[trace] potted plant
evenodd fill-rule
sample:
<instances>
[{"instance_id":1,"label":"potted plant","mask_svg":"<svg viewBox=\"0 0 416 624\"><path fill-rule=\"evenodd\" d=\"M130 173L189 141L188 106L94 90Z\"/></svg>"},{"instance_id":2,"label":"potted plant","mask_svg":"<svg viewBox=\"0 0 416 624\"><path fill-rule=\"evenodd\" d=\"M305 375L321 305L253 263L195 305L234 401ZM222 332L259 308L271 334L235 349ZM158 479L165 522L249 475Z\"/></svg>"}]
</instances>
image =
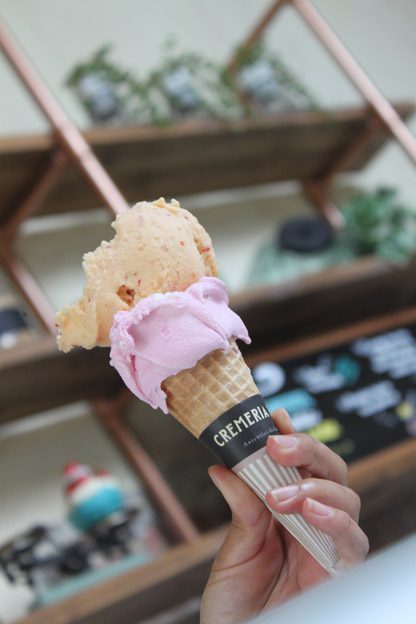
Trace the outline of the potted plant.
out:
<instances>
[{"instance_id":1,"label":"potted plant","mask_svg":"<svg viewBox=\"0 0 416 624\"><path fill-rule=\"evenodd\" d=\"M234 80L236 86L241 92L251 112L260 113L274 113L292 110L320 110L321 106L316 99L299 80L276 53L266 46L265 41L260 41L250 49L242 48L238 49L236 53L236 60L237 70Z\"/></svg>"}]
</instances>

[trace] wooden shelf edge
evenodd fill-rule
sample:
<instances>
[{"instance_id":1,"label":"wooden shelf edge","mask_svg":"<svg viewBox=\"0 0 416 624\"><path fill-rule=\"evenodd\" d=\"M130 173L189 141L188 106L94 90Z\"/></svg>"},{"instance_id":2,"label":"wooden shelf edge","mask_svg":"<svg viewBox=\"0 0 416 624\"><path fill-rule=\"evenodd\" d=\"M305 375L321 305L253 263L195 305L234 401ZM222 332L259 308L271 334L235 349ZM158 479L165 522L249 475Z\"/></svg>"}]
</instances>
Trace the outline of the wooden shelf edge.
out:
<instances>
[{"instance_id":1,"label":"wooden shelf edge","mask_svg":"<svg viewBox=\"0 0 416 624\"><path fill-rule=\"evenodd\" d=\"M138 125L107 127L106 126L89 128L82 134L91 145L102 145L108 142L115 142L122 141L133 142L143 139L156 140L160 138L196 135L240 131L298 124L306 126L325 123L329 121L335 123L347 119L353 121L361 118L364 112L369 110L365 107L337 107L331 110L315 111L289 111L258 119L250 118L228 122L212 120L201 121L189 120L176 123L166 127ZM47 134L27 134L29 135L6 136L0 138L0 152L18 153L23 150L50 150L54 144L53 138ZM403 100L392 103L405 119L416 110L416 103L410 100Z\"/></svg>"},{"instance_id":2,"label":"wooden shelf edge","mask_svg":"<svg viewBox=\"0 0 416 624\"><path fill-rule=\"evenodd\" d=\"M349 484L351 488L362 494L376 487L387 485L388 481L393 480L397 477L413 470L416 468L416 439L409 439L386 449L357 461L352 464L349 471Z\"/></svg>"},{"instance_id":3,"label":"wooden shelf edge","mask_svg":"<svg viewBox=\"0 0 416 624\"><path fill-rule=\"evenodd\" d=\"M4 423L65 404L83 400L93 399L100 396L105 397L114 396L123 386L122 380L114 369L109 366L108 355L105 349L95 349L91 351L76 349L68 354L59 353L54 337L42 336L31 342L0 353L0 425Z\"/></svg>"},{"instance_id":4,"label":"wooden shelf edge","mask_svg":"<svg viewBox=\"0 0 416 624\"><path fill-rule=\"evenodd\" d=\"M222 527L206 534L194 542L170 548L165 555L150 563L116 577L51 606L34 612L15 624L91 624L96 621L102 624L112 624L116 621L132 624L201 593L207 579L212 562L225 536L226 527Z\"/></svg>"},{"instance_id":5,"label":"wooden shelf edge","mask_svg":"<svg viewBox=\"0 0 416 624\"><path fill-rule=\"evenodd\" d=\"M383 124L375 124L373 131L367 131L373 117L368 107L356 107L323 112L297 111L278 115L265 119L247 119L231 123L189 121L169 127L103 127L90 130L83 135L128 202L158 197L161 193L170 197L300 179L313 180L329 171L336 160L340 162L339 172L359 170L374 157L390 137ZM6 226L10 220L11 206L18 206L23 194L27 195L42 172L48 171L48 165L54 144L52 136L0 138L0 181L2 188L2 199L0 203L0 226ZM97 198L71 162L63 171L39 209L39 214L53 214L97 207ZM398 114L406 120L416 107L407 102L395 105ZM362 149L344 159L350 147L361 137L363 142Z\"/></svg>"},{"instance_id":6,"label":"wooden shelf edge","mask_svg":"<svg viewBox=\"0 0 416 624\"><path fill-rule=\"evenodd\" d=\"M341 265L300 279L248 290L231 298L231 306L242 318L249 330L252 340L252 346L242 348L249 358L255 358L255 352L265 352L272 343L278 348L315 336L370 319L416 305L416 283L414 279L415 261L402 268L397 268L375 257L365 257L345 265Z\"/></svg>"},{"instance_id":7,"label":"wooden shelf edge","mask_svg":"<svg viewBox=\"0 0 416 624\"><path fill-rule=\"evenodd\" d=\"M254 305L271 303L275 303L293 296L308 294L320 289L323 285L327 288L331 288L336 285L348 283L352 281L363 281L369 277L380 276L394 270L391 265L375 256L366 256L361 258L307 275L281 282L249 287L240 292L230 296L230 303L233 308L244 311Z\"/></svg>"},{"instance_id":8,"label":"wooden shelf edge","mask_svg":"<svg viewBox=\"0 0 416 624\"><path fill-rule=\"evenodd\" d=\"M35 337L29 342L19 345L10 349L0 349L0 374L11 367L16 366L28 361L35 361L39 358L55 356L57 348L55 339L51 336L45 335L40 335Z\"/></svg>"},{"instance_id":9,"label":"wooden shelf edge","mask_svg":"<svg viewBox=\"0 0 416 624\"><path fill-rule=\"evenodd\" d=\"M340 328L331 332L314 336L262 351L258 353L251 354L245 359L250 366L254 366L259 363L266 360L277 360L282 361L306 355L322 349L332 348L360 337L391 329L400 325L409 323L416 322L416 306L411 306L396 312L383 315L379 315L367 320Z\"/></svg>"}]
</instances>

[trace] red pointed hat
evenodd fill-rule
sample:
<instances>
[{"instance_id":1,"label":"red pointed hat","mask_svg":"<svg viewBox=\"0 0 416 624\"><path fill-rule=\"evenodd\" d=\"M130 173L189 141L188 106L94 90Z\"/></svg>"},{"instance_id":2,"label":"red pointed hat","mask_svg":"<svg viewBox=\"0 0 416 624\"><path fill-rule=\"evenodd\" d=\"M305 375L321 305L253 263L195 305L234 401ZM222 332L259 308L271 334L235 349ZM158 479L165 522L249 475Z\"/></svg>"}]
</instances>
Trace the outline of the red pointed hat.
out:
<instances>
[{"instance_id":1,"label":"red pointed hat","mask_svg":"<svg viewBox=\"0 0 416 624\"><path fill-rule=\"evenodd\" d=\"M65 490L68 494L82 483L88 479L93 476L93 472L91 468L87 465L76 462L70 462L66 464L63 470L63 475L65 486Z\"/></svg>"}]
</instances>

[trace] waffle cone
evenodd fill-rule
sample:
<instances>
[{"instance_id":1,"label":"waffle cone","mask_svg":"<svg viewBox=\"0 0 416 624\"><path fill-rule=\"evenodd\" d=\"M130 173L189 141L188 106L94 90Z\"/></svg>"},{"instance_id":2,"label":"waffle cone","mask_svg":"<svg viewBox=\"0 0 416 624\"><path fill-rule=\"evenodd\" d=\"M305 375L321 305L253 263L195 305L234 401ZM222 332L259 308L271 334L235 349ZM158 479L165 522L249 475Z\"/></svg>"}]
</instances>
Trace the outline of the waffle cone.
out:
<instances>
[{"instance_id":1,"label":"waffle cone","mask_svg":"<svg viewBox=\"0 0 416 624\"><path fill-rule=\"evenodd\" d=\"M235 405L247 398L260 393L256 385L235 341L231 340L227 354L220 350L215 350L197 362L193 368L184 370L177 374L166 379L162 386L167 395L167 406L172 415L197 438L218 417Z\"/></svg>"}]
</instances>

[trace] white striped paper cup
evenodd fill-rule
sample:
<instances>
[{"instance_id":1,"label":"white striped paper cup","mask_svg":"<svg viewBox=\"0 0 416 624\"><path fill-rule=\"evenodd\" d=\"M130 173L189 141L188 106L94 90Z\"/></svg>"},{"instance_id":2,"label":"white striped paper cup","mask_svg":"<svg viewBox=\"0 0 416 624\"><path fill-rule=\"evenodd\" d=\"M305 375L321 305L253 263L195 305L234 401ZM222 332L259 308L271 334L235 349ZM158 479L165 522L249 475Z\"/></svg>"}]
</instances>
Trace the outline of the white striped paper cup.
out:
<instances>
[{"instance_id":1,"label":"white striped paper cup","mask_svg":"<svg viewBox=\"0 0 416 624\"><path fill-rule=\"evenodd\" d=\"M265 446L236 465L232 469L257 495L267 505L265 499L266 493L272 489L296 483L301 480L301 476L296 467L285 467L274 463L268 455ZM322 566L331 576L337 576L344 569L344 564L333 543L332 539L321 531L312 526L299 514L278 514L268 507L273 515L304 547Z\"/></svg>"}]
</instances>

